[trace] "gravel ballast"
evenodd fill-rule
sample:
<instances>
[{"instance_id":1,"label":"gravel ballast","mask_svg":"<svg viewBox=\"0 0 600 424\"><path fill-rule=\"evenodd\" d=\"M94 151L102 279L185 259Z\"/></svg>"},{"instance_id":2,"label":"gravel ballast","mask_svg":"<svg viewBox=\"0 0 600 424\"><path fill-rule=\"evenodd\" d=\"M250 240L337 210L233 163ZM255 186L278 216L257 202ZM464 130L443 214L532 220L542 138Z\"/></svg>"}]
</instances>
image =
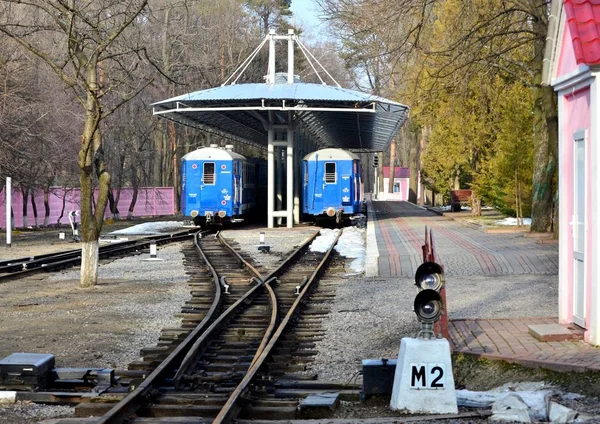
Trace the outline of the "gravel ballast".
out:
<instances>
[{"instance_id":1,"label":"gravel ballast","mask_svg":"<svg viewBox=\"0 0 600 424\"><path fill-rule=\"evenodd\" d=\"M58 367L96 367L125 368L130 361L138 360L140 348L155 346L161 328L178 326L180 320L173 318L190 294L182 262L181 243L160 247L158 257L164 261L143 261L150 255L144 254L101 264L98 287L83 290L78 288L79 270L75 269L57 274L41 274L27 280L0 285L0 358L16 352L54 353ZM337 293L329 319L323 323L326 335L317 347L319 352L310 370L317 373L321 380L346 382L356 378L363 358L396 358L401 337L415 335L419 327L411 308L416 292L413 280L408 278L383 278L340 275ZM515 275L500 277L464 276L447 278L449 318L555 316L557 312L557 275ZM292 229L225 231L223 235L237 244L242 252L253 257L256 264L268 270L276 267L278 262L315 232L315 227ZM70 409L19 404L0 409L0 422L29 423L51 416L70 415ZM266 244L271 245L271 254L260 253L257 248L260 230L265 232Z\"/></svg>"}]
</instances>

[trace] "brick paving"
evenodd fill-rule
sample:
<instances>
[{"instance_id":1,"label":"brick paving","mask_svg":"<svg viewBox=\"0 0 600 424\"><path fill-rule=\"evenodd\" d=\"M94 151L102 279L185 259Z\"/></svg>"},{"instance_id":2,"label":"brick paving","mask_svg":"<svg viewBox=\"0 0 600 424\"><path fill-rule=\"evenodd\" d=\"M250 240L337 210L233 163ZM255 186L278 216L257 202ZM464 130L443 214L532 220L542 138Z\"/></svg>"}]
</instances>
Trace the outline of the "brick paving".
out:
<instances>
[{"instance_id":1,"label":"brick paving","mask_svg":"<svg viewBox=\"0 0 600 424\"><path fill-rule=\"evenodd\" d=\"M448 276L473 275L555 274L558 272L558 246L554 244L538 244L535 239L524 237L522 233L487 234L478 227L464 224L451 218L440 216L423 208L407 202L370 202L375 216L375 232L379 254L379 275L383 277L411 277L421 262L421 247L423 243L425 226L432 230L438 257L446 267Z\"/></svg>"},{"instance_id":2,"label":"brick paving","mask_svg":"<svg viewBox=\"0 0 600 424\"><path fill-rule=\"evenodd\" d=\"M494 360L501 360L526 366L546 368L556 371L600 371L600 349L592 346L582 341L563 341L545 342L539 341L528 333L528 325L537 324L553 324L557 322L557 317L537 318L531 318L491 319L469 319L451 320L449 324L450 341L453 351Z\"/></svg>"},{"instance_id":3,"label":"brick paving","mask_svg":"<svg viewBox=\"0 0 600 424\"><path fill-rule=\"evenodd\" d=\"M407 202L371 202L370 207L372 213L378 252L378 269L380 277L413 277L416 269L422 262L421 246L424 241L425 226L432 230L437 255L449 276L481 275L486 276L504 276L520 274L556 275L558 271L558 244L540 244L533 238L524 237L522 233L502 233L488 234L476 226L465 224L451 218L437 215L425 209ZM471 355L560 371L600 371L600 349L581 341L541 342L528 333L528 324L554 324L558 322L557 317L539 318L525 318L489 319L454 319L449 322L450 341L453 351Z\"/></svg>"}]
</instances>

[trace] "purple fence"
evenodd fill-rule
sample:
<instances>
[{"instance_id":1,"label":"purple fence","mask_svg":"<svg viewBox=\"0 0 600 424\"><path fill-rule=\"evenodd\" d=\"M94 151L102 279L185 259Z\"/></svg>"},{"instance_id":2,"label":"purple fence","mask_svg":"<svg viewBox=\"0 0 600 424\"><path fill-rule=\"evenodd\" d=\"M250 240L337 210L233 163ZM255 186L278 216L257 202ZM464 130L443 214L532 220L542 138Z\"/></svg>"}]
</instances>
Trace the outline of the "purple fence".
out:
<instances>
[{"instance_id":1,"label":"purple fence","mask_svg":"<svg viewBox=\"0 0 600 424\"><path fill-rule=\"evenodd\" d=\"M149 187L139 189L136 203L133 213L134 217L175 215L174 189L166 187ZM50 212L48 220L49 225L56 224L63 208L64 201L64 211L61 220L62 225L69 223L68 212L80 209L80 189L67 189L60 187L50 187L49 199ZM35 222L30 195L27 206L27 222L24 224L23 211L23 200L21 192L13 187L13 191L11 200L14 220L12 225L17 228L26 226L43 225L45 217L44 198L43 192L36 192L34 197L38 214L38 223ZM133 188L122 188L118 204L119 211L122 218L126 218L133 194ZM0 228L4 228L6 224L6 196L4 190L0 192ZM105 218L110 218L110 211L107 204Z\"/></svg>"}]
</instances>

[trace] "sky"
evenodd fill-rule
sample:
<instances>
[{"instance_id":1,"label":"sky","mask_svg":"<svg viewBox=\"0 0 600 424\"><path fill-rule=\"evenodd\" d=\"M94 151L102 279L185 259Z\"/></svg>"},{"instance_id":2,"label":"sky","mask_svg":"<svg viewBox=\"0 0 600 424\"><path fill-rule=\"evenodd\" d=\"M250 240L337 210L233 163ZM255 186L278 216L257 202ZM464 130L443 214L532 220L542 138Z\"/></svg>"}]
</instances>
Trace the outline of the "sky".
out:
<instances>
[{"instance_id":1,"label":"sky","mask_svg":"<svg viewBox=\"0 0 600 424\"><path fill-rule=\"evenodd\" d=\"M305 29L314 29L318 28L320 23L318 17L317 5L315 4L314 0L292 0L291 9L296 19L296 25L301 24L307 28Z\"/></svg>"}]
</instances>

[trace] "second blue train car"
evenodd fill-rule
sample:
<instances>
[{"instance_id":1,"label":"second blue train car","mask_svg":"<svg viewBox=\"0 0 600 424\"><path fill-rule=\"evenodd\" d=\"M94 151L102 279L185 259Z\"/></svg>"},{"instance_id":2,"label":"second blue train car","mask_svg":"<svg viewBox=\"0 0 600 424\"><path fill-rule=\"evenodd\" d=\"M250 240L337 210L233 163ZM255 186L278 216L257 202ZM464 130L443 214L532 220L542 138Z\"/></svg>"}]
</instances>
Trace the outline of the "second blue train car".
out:
<instances>
[{"instance_id":1,"label":"second blue train car","mask_svg":"<svg viewBox=\"0 0 600 424\"><path fill-rule=\"evenodd\" d=\"M257 194L257 171L260 169L256 162L250 161L243 156L232 151L232 145L222 149L214 144L209 147L204 147L191 152L182 157L181 182L181 207L183 216L192 218L195 225L205 226L235 222L240 222L256 208Z\"/></svg>"},{"instance_id":2,"label":"second blue train car","mask_svg":"<svg viewBox=\"0 0 600 424\"><path fill-rule=\"evenodd\" d=\"M303 212L317 220L334 220L338 224L346 223L359 218L362 220L361 168L358 156L349 151L341 149L327 148L310 153L303 158L302 168L303 188Z\"/></svg>"}]
</instances>

